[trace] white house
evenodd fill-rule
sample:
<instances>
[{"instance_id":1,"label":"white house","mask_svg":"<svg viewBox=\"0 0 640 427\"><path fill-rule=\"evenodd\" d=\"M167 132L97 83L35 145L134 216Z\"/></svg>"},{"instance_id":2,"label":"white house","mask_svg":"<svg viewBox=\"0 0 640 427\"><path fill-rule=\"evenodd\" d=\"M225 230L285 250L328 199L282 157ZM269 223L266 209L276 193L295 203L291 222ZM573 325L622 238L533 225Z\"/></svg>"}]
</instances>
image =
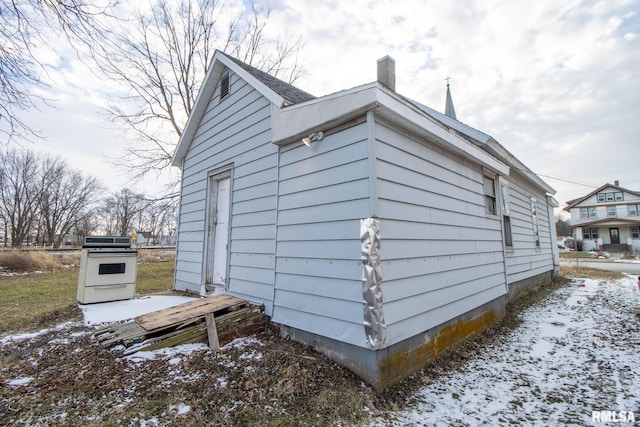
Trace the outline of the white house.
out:
<instances>
[{"instance_id":1,"label":"white house","mask_svg":"<svg viewBox=\"0 0 640 427\"><path fill-rule=\"evenodd\" d=\"M564 210L570 213L574 235L582 244L582 251L636 252L640 252L640 192L629 190L619 186L619 182L615 180L615 184L606 184L585 196L568 201Z\"/></svg>"},{"instance_id":2,"label":"white house","mask_svg":"<svg viewBox=\"0 0 640 427\"><path fill-rule=\"evenodd\" d=\"M280 333L309 344L356 372L373 386L383 388L417 370L438 353L490 325L503 316L506 302L519 290L550 280L558 265L553 208L553 190L493 138L456 120L450 98L449 117L394 92L395 62L387 56L378 62L378 81L317 98L220 52L216 52L192 113L175 152L172 164L183 169L174 289L205 293L209 285L223 286L227 293L262 304Z\"/></svg>"}]
</instances>

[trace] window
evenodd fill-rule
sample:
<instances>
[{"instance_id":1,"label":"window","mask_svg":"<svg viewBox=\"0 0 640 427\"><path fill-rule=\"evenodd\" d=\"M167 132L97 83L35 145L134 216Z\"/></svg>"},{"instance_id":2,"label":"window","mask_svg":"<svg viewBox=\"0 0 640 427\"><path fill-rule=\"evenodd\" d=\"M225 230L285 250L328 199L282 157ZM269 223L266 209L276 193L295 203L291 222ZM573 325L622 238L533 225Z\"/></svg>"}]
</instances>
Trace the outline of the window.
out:
<instances>
[{"instance_id":1,"label":"window","mask_svg":"<svg viewBox=\"0 0 640 427\"><path fill-rule=\"evenodd\" d=\"M604 202L621 201L625 200L622 192L608 192L606 193L598 193L597 196L597 201L601 203Z\"/></svg>"},{"instance_id":2,"label":"window","mask_svg":"<svg viewBox=\"0 0 640 427\"><path fill-rule=\"evenodd\" d=\"M631 232L632 238L640 238L640 227L631 227Z\"/></svg>"},{"instance_id":3,"label":"window","mask_svg":"<svg viewBox=\"0 0 640 427\"><path fill-rule=\"evenodd\" d=\"M638 215L638 206L636 205L629 205L627 206L628 212L628 216L634 216Z\"/></svg>"},{"instance_id":4,"label":"window","mask_svg":"<svg viewBox=\"0 0 640 427\"><path fill-rule=\"evenodd\" d=\"M495 183L495 179L491 177L484 175L483 178L483 185L485 205L485 213L492 215L496 215L496 202Z\"/></svg>"},{"instance_id":5,"label":"window","mask_svg":"<svg viewBox=\"0 0 640 427\"><path fill-rule=\"evenodd\" d=\"M617 215L617 210L616 206L608 206L607 209L607 216L610 217L616 217Z\"/></svg>"},{"instance_id":6,"label":"window","mask_svg":"<svg viewBox=\"0 0 640 427\"><path fill-rule=\"evenodd\" d=\"M539 228L537 210L537 203L536 198L532 197L530 198L531 206L532 221L533 229L533 235L536 248L540 248L540 241Z\"/></svg>"},{"instance_id":7,"label":"window","mask_svg":"<svg viewBox=\"0 0 640 427\"><path fill-rule=\"evenodd\" d=\"M220 86L220 100L221 100L228 96L230 92L230 79L228 71L227 73L226 73L222 76Z\"/></svg>"},{"instance_id":8,"label":"window","mask_svg":"<svg viewBox=\"0 0 640 427\"><path fill-rule=\"evenodd\" d=\"M510 218L510 217L505 215L504 217L503 215L504 233L504 238L505 246L509 247L513 247L512 236Z\"/></svg>"},{"instance_id":9,"label":"window","mask_svg":"<svg viewBox=\"0 0 640 427\"><path fill-rule=\"evenodd\" d=\"M593 207L589 208L580 208L580 218L597 218L597 208Z\"/></svg>"},{"instance_id":10,"label":"window","mask_svg":"<svg viewBox=\"0 0 640 427\"><path fill-rule=\"evenodd\" d=\"M583 238L586 239L598 239L599 235L599 229L597 228L584 228L583 231Z\"/></svg>"}]
</instances>

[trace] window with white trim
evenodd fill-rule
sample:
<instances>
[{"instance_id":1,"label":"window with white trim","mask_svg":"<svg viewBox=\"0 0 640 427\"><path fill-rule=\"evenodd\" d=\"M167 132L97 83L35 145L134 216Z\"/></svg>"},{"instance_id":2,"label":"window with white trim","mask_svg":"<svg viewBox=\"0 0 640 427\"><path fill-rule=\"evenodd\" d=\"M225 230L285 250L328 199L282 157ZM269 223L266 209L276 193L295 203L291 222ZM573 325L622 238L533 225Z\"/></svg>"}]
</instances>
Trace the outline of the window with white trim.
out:
<instances>
[{"instance_id":1,"label":"window with white trim","mask_svg":"<svg viewBox=\"0 0 640 427\"><path fill-rule=\"evenodd\" d=\"M624 197L622 192L604 192L602 193L598 193L597 196L597 201L600 203L616 201L623 201Z\"/></svg>"},{"instance_id":2,"label":"window with white trim","mask_svg":"<svg viewBox=\"0 0 640 427\"><path fill-rule=\"evenodd\" d=\"M598 239L599 237L599 229L597 228L584 228L583 231L583 238L586 239Z\"/></svg>"},{"instance_id":3,"label":"window with white trim","mask_svg":"<svg viewBox=\"0 0 640 427\"><path fill-rule=\"evenodd\" d=\"M597 208L595 207L592 207L588 208L580 208L580 218L597 218Z\"/></svg>"},{"instance_id":4,"label":"window with white trim","mask_svg":"<svg viewBox=\"0 0 640 427\"><path fill-rule=\"evenodd\" d=\"M496 203L495 178L487 175L483 175L483 185L485 208L485 213L491 215L497 215Z\"/></svg>"},{"instance_id":5,"label":"window with white trim","mask_svg":"<svg viewBox=\"0 0 640 427\"><path fill-rule=\"evenodd\" d=\"M640 227L629 227L631 228L631 232L632 238L640 238Z\"/></svg>"},{"instance_id":6,"label":"window with white trim","mask_svg":"<svg viewBox=\"0 0 640 427\"><path fill-rule=\"evenodd\" d=\"M617 217L617 207L615 206L608 206L607 209L607 216L610 217Z\"/></svg>"},{"instance_id":7,"label":"window with white trim","mask_svg":"<svg viewBox=\"0 0 640 427\"><path fill-rule=\"evenodd\" d=\"M627 206L628 216L636 216L639 214L640 210L638 205L629 205Z\"/></svg>"},{"instance_id":8,"label":"window with white trim","mask_svg":"<svg viewBox=\"0 0 640 427\"><path fill-rule=\"evenodd\" d=\"M506 215L503 216L504 232L504 238L505 246L508 247L512 247L513 245L512 234L510 216Z\"/></svg>"}]
</instances>

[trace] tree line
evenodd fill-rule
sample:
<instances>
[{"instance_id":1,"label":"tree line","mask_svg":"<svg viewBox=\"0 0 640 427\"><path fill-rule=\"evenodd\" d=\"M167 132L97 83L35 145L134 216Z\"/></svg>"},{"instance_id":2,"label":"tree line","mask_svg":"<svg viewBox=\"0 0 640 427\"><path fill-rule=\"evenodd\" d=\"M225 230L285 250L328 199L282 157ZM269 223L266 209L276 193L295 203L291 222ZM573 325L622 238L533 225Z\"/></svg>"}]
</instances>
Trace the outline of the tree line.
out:
<instances>
[{"instance_id":1,"label":"tree line","mask_svg":"<svg viewBox=\"0 0 640 427\"><path fill-rule=\"evenodd\" d=\"M18 247L34 244L42 246L59 247L67 243L77 244L83 236L92 234L129 235L134 231L138 232L138 242L143 240L147 243L164 243L175 233L176 221L176 201L174 196L164 199L151 199L128 189L123 189L105 194L105 189L96 178L85 176L80 172L71 168L63 159L47 154L37 154L30 150L21 148L10 148L0 153L0 220L4 246ZM161 235L165 241L158 241Z\"/></svg>"},{"instance_id":2,"label":"tree line","mask_svg":"<svg viewBox=\"0 0 640 427\"><path fill-rule=\"evenodd\" d=\"M282 32L270 22L273 9L268 2L257 0L178 0L169 2L158 0L124 3L117 0L30 0L20 1L0 0L0 141L0 145L21 141L33 141L44 136L22 119L22 113L37 107L38 102L54 103L41 95L50 83L47 77L51 67L43 57L56 57L56 50L63 45L74 48L78 56L97 76L111 83L118 90L105 90L102 95L110 102L104 109L112 123L126 132L126 147L122 155L134 179L167 169L177 142L191 112L214 53L218 49L292 84L305 73L298 55L303 46L302 37Z\"/></svg>"}]
</instances>

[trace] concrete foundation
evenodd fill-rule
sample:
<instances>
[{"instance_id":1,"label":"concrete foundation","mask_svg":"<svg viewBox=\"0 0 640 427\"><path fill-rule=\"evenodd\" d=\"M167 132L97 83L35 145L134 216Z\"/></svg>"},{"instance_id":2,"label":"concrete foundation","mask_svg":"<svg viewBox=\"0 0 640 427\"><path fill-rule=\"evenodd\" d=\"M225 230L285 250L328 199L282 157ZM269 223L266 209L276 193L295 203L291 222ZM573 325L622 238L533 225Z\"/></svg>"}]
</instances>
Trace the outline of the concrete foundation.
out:
<instances>
[{"instance_id":1,"label":"concrete foundation","mask_svg":"<svg viewBox=\"0 0 640 427\"><path fill-rule=\"evenodd\" d=\"M507 295L503 296L401 342L379 350L373 350L348 344L283 325L274 325L281 336L288 337L311 346L331 359L351 370L377 390L382 390L399 382L408 376L420 370L430 361L442 353L474 336L494 324L504 316L507 303L515 299L520 294L550 281L553 277L553 270L543 274L511 284Z\"/></svg>"},{"instance_id":2,"label":"concrete foundation","mask_svg":"<svg viewBox=\"0 0 640 427\"><path fill-rule=\"evenodd\" d=\"M507 303L511 302L515 299L521 294L532 290L543 284L548 283L552 280L555 272L551 270L547 272L533 277L509 284L509 289L506 297Z\"/></svg>"},{"instance_id":3,"label":"concrete foundation","mask_svg":"<svg viewBox=\"0 0 640 427\"><path fill-rule=\"evenodd\" d=\"M279 325L280 334L312 346L319 352L354 372L365 381L378 390L382 390L398 382L421 369L432 359L453 346L462 342L479 333L499 320L505 314L505 298L501 297L484 305L413 337L377 351L348 344L290 327Z\"/></svg>"}]
</instances>

